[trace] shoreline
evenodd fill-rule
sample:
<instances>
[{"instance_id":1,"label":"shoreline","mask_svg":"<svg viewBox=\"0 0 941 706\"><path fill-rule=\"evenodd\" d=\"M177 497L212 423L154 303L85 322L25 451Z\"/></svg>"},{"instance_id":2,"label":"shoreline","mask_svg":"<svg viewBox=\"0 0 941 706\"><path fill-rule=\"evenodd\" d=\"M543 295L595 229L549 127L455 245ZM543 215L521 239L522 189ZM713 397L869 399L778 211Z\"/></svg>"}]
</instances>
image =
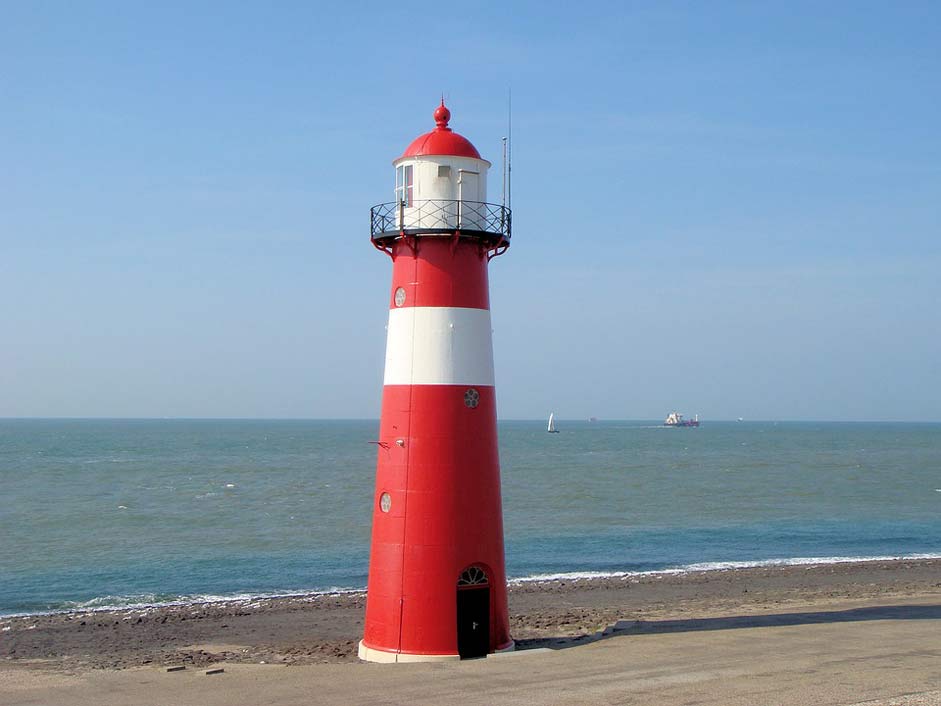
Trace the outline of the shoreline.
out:
<instances>
[{"instance_id":1,"label":"shoreline","mask_svg":"<svg viewBox=\"0 0 941 706\"><path fill-rule=\"evenodd\" d=\"M22 669L77 673L94 670L177 664L204 666L219 662L266 664L357 663L356 646L362 634L365 591L341 593L242 598L199 603L75 611L0 617L0 669ZM808 610L821 611L868 606L903 606L908 601L941 603L941 559L914 558L815 564L795 564L673 572L646 572L603 577L552 578L509 583L510 627L519 650L587 643L622 620L639 627L706 618L730 618L759 621L764 616Z\"/></svg>"},{"instance_id":2,"label":"shoreline","mask_svg":"<svg viewBox=\"0 0 941 706\"><path fill-rule=\"evenodd\" d=\"M508 588L529 584L622 579L742 570L776 567L811 567L837 565L849 565L906 561L941 560L941 553L914 553L912 554L855 557L847 556L815 557L800 557L746 561L701 562L677 567L632 571L598 571L592 570L560 572L509 578L507 582ZM165 600L134 602L123 604L87 605L104 598L94 598L67 608L5 613L0 611L0 623L9 619L73 614L116 613L133 610L140 611L166 608L249 602L284 599L311 599L319 597L366 594L366 587L353 588L303 589L280 592L182 596Z\"/></svg>"}]
</instances>

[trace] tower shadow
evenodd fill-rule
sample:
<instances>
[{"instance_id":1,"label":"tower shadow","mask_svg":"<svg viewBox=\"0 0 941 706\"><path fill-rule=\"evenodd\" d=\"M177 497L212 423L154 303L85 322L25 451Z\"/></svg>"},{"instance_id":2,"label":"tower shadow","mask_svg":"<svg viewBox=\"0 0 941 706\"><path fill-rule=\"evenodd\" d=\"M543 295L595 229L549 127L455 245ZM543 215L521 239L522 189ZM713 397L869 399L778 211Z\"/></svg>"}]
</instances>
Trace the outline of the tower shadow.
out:
<instances>
[{"instance_id":1,"label":"tower shadow","mask_svg":"<svg viewBox=\"0 0 941 706\"><path fill-rule=\"evenodd\" d=\"M621 620L595 633L576 636L555 636L517 639L515 648L522 650L546 648L556 650L571 648L618 636L664 634L717 630L825 624L883 620L941 620L941 605L894 605L859 608L836 611L816 611L669 620Z\"/></svg>"}]
</instances>

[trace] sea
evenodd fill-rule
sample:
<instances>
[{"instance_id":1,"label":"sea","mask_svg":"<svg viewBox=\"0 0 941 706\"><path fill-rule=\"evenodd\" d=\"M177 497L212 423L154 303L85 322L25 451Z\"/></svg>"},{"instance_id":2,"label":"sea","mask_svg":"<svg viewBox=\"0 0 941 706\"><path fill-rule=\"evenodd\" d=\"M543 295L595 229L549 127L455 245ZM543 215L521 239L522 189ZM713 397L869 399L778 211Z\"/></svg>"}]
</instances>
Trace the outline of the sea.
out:
<instances>
[{"instance_id":1,"label":"sea","mask_svg":"<svg viewBox=\"0 0 941 706\"><path fill-rule=\"evenodd\" d=\"M0 615L200 601L240 597L360 590L366 586L378 422L281 420L31 420L0 419ZM733 567L849 561L872 558L941 557L941 423L704 422L700 428L665 428L654 421L558 421L559 434L547 434L544 420L499 422L507 572L512 580L725 569Z\"/></svg>"}]
</instances>

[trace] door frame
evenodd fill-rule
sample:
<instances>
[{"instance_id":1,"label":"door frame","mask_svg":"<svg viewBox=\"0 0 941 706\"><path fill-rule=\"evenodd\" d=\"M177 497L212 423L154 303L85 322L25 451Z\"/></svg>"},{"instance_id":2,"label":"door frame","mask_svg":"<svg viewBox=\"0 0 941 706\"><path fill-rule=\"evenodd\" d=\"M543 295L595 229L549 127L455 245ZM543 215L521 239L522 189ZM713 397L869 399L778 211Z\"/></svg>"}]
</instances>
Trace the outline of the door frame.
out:
<instances>
[{"instance_id":1,"label":"door frame","mask_svg":"<svg viewBox=\"0 0 941 706\"><path fill-rule=\"evenodd\" d=\"M462 619L460 594L475 591L486 592L486 618L484 623L486 630L486 643L482 654L466 655L467 658L485 657L490 651L493 606L492 605L493 598L489 573L485 567L478 565L472 565L463 570L458 579L455 592L456 622L456 635L458 652L463 660L466 656L460 653L462 630Z\"/></svg>"}]
</instances>

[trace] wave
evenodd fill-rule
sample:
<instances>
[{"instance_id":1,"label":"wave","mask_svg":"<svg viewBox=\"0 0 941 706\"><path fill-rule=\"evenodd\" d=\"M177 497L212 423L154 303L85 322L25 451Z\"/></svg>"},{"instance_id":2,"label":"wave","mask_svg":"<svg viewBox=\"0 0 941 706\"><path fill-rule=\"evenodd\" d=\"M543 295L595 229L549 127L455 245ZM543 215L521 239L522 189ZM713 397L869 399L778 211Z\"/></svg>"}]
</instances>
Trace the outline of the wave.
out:
<instances>
[{"instance_id":1,"label":"wave","mask_svg":"<svg viewBox=\"0 0 941 706\"><path fill-rule=\"evenodd\" d=\"M638 571L583 571L537 574L510 579L509 584L517 584L565 580L574 580L686 574L684 573L785 566L804 566L870 562L875 561L891 561L933 559L941 559L941 553L920 553L901 555L808 557L779 558L762 560L743 561L706 562L688 564L675 567Z\"/></svg>"},{"instance_id":2,"label":"wave","mask_svg":"<svg viewBox=\"0 0 941 706\"><path fill-rule=\"evenodd\" d=\"M366 592L366 587L332 587L325 589L250 593L246 592L229 594L199 594L176 596L161 596L157 594L111 595L96 597L86 601L68 601L53 609L10 613L0 612L0 618L9 618L70 613L93 613L125 610L145 612L167 607L204 605L222 603L250 603L269 599L314 598L326 596L361 594ZM941 559L941 553L918 553L899 555L804 557L780 558L750 561L703 562L648 570L618 571L579 571L533 574L522 577L512 577L507 580L509 585L545 582L677 575L695 572L706 572L782 566L812 566L883 561L922 560Z\"/></svg>"},{"instance_id":3,"label":"wave","mask_svg":"<svg viewBox=\"0 0 941 706\"><path fill-rule=\"evenodd\" d=\"M248 603L270 599L289 598L313 598L325 596L365 593L365 588L343 588L335 587L321 590L305 590L274 592L220 594L199 594L175 596L162 598L156 594L141 594L118 596L111 595L96 597L86 601L65 601L58 607L40 611L10 612L0 612L0 618L6 618L73 613L91 613L127 610L145 612L166 607L203 605L223 603Z\"/></svg>"}]
</instances>

